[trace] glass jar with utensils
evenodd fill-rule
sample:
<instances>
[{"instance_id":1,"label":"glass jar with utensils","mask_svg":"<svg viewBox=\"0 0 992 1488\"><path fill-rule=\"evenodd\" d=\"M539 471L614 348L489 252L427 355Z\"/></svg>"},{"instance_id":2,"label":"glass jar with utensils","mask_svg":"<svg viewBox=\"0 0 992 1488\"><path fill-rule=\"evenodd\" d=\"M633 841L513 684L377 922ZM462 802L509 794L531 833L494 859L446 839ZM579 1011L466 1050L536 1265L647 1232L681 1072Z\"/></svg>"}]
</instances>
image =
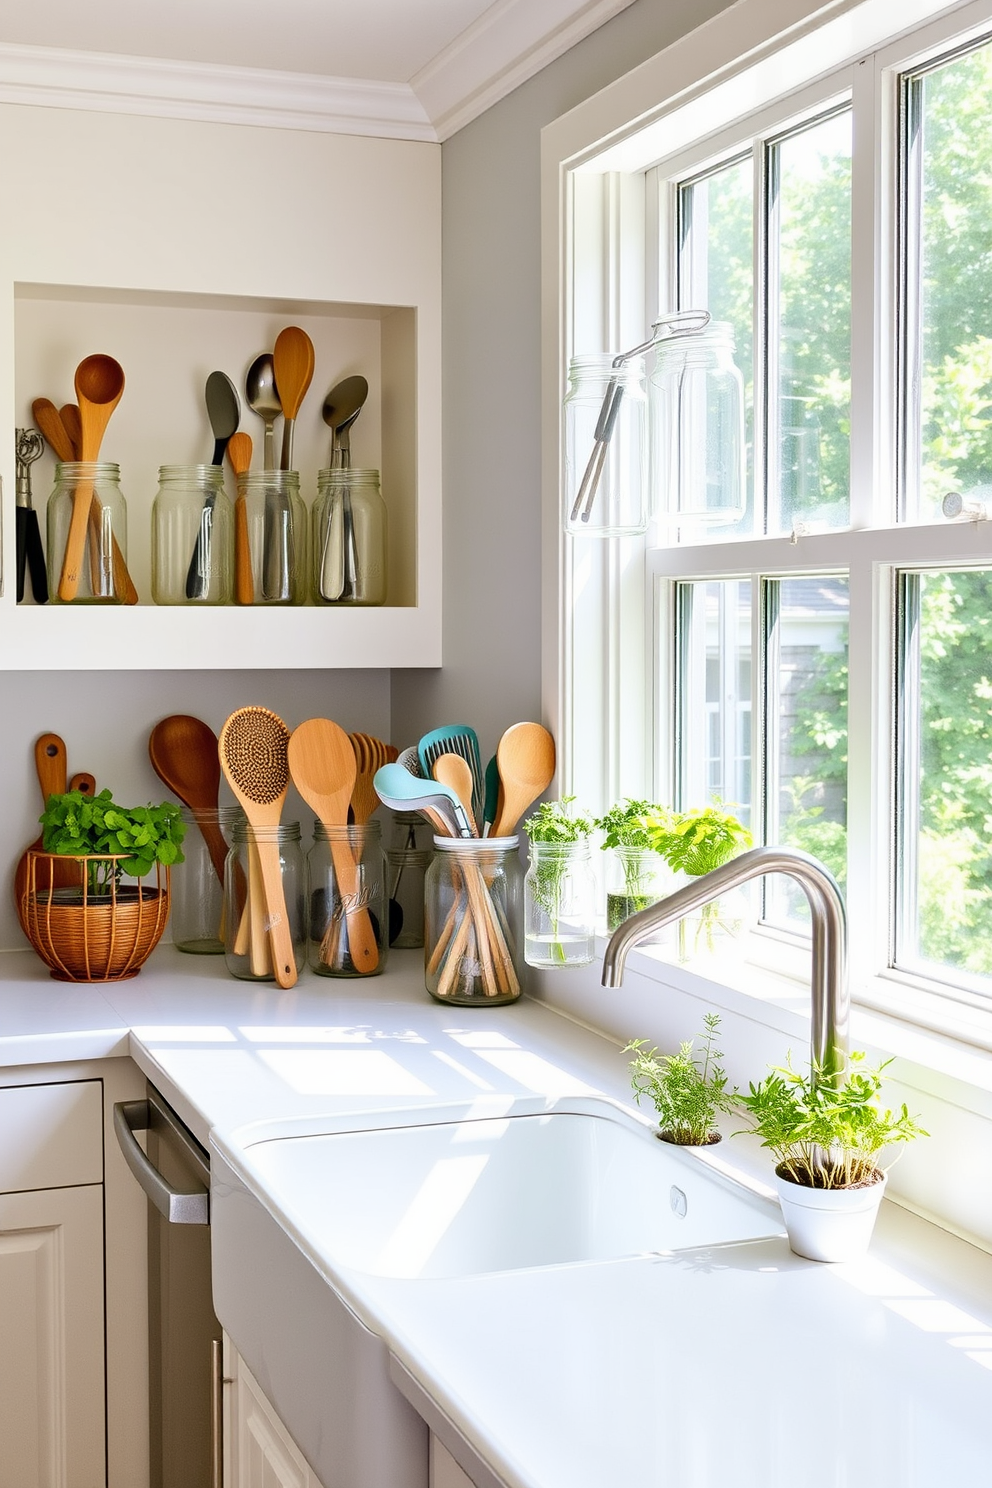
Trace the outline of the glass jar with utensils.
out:
<instances>
[{"instance_id":1,"label":"glass jar with utensils","mask_svg":"<svg viewBox=\"0 0 992 1488\"><path fill-rule=\"evenodd\" d=\"M233 507L224 489L221 465L177 466L160 466L158 491L152 507L152 598L157 605L199 604L214 605L232 602L234 549Z\"/></svg>"},{"instance_id":2,"label":"glass jar with utensils","mask_svg":"<svg viewBox=\"0 0 992 1488\"><path fill-rule=\"evenodd\" d=\"M651 475L659 506L671 522L716 525L740 523L746 512L744 388L742 374L734 361L734 332L731 324L708 320L700 325L688 311L681 320L671 319L655 343L655 363L650 377Z\"/></svg>"},{"instance_id":3,"label":"glass jar with utensils","mask_svg":"<svg viewBox=\"0 0 992 1488\"><path fill-rule=\"evenodd\" d=\"M517 850L518 837L487 838L434 836L435 855L425 881L425 968L427 989L438 1001L470 1006L492 1006L515 1001L521 995L523 963L521 952L523 905L523 874Z\"/></svg>"},{"instance_id":4,"label":"glass jar with utensils","mask_svg":"<svg viewBox=\"0 0 992 1488\"><path fill-rule=\"evenodd\" d=\"M299 475L296 471L255 469L240 472L237 482L237 502L235 512L238 541L247 543L254 604L296 605L305 603L308 595L307 538L307 512L299 491Z\"/></svg>"},{"instance_id":5,"label":"glass jar with utensils","mask_svg":"<svg viewBox=\"0 0 992 1488\"><path fill-rule=\"evenodd\" d=\"M389 917L386 864L381 844L381 828L378 820L369 820L363 825L335 825L315 820L313 845L308 856L308 901L309 913L308 958L311 969L323 976L352 977L378 974L384 970L387 955Z\"/></svg>"},{"instance_id":6,"label":"glass jar with utensils","mask_svg":"<svg viewBox=\"0 0 992 1488\"><path fill-rule=\"evenodd\" d=\"M386 853L388 874L390 929L390 945L399 949L420 948L424 943L424 889L426 872L432 860L432 848L421 845L417 830L424 837L424 820L419 812L394 812L391 844Z\"/></svg>"},{"instance_id":7,"label":"glass jar with utensils","mask_svg":"<svg viewBox=\"0 0 992 1488\"><path fill-rule=\"evenodd\" d=\"M333 468L320 471L318 478L318 495L312 511L312 535L313 591L315 602L322 604L380 605L386 600L386 507L380 492L379 471L370 469Z\"/></svg>"},{"instance_id":8,"label":"glass jar with utensils","mask_svg":"<svg viewBox=\"0 0 992 1488\"><path fill-rule=\"evenodd\" d=\"M47 506L47 552L50 601L58 603L125 603L130 582L126 564L127 538L126 504L121 490L119 465L111 462L77 461L56 464L55 484Z\"/></svg>"},{"instance_id":9,"label":"glass jar with utensils","mask_svg":"<svg viewBox=\"0 0 992 1488\"><path fill-rule=\"evenodd\" d=\"M564 404L565 442L565 528L569 533L608 537L643 533L647 529L648 405L644 382L644 367L640 360L618 362L608 353L573 356L569 368L569 381Z\"/></svg>"},{"instance_id":10,"label":"glass jar with utensils","mask_svg":"<svg viewBox=\"0 0 992 1488\"><path fill-rule=\"evenodd\" d=\"M231 848L227 858L225 873L224 905L226 966L233 976L244 980L271 981L275 979L268 932L275 915L286 915L297 973L302 969L306 958L306 873L299 822L285 822L273 827L253 827L243 818L233 823ZM275 856L278 860L280 892L275 902L266 889L262 865L262 853L270 863Z\"/></svg>"},{"instance_id":11,"label":"glass jar with utensils","mask_svg":"<svg viewBox=\"0 0 992 1488\"><path fill-rule=\"evenodd\" d=\"M183 845L184 861L173 867L170 922L173 944L181 951L193 954L223 954L225 949L224 870L235 824L243 819L239 808L235 806L193 810L183 805L181 816L187 827Z\"/></svg>"}]
</instances>

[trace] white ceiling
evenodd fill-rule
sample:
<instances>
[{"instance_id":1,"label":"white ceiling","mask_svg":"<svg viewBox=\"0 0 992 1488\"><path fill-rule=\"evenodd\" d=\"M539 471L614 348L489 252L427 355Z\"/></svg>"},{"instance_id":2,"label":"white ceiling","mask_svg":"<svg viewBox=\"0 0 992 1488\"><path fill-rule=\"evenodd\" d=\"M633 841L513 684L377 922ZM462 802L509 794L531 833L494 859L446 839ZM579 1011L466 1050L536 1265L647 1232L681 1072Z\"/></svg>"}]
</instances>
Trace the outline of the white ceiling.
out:
<instances>
[{"instance_id":1,"label":"white ceiling","mask_svg":"<svg viewBox=\"0 0 992 1488\"><path fill-rule=\"evenodd\" d=\"M255 99L262 116L252 122L442 140L632 2L628 0L326 0L88 0L36 0L33 4L3 6L0 15L0 101L66 104L196 117L245 117Z\"/></svg>"}]
</instances>

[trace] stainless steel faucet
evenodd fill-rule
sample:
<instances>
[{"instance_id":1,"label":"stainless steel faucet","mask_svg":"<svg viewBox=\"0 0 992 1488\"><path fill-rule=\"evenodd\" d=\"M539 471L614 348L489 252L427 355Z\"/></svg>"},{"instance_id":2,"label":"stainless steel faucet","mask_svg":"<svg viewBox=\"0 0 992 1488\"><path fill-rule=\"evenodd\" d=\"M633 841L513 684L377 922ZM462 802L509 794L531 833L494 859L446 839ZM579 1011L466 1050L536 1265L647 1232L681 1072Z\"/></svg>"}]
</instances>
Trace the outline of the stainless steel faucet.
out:
<instances>
[{"instance_id":1,"label":"stainless steel faucet","mask_svg":"<svg viewBox=\"0 0 992 1488\"><path fill-rule=\"evenodd\" d=\"M621 985L627 952L647 936L718 897L722 893L769 873L783 873L795 880L803 890L810 907L812 926L811 1024L811 1068L822 1079L844 1074L847 1065L849 1008L846 917L841 891L828 869L814 857L796 849L766 846L749 850L625 920L611 937L604 956L602 984L608 988Z\"/></svg>"}]
</instances>

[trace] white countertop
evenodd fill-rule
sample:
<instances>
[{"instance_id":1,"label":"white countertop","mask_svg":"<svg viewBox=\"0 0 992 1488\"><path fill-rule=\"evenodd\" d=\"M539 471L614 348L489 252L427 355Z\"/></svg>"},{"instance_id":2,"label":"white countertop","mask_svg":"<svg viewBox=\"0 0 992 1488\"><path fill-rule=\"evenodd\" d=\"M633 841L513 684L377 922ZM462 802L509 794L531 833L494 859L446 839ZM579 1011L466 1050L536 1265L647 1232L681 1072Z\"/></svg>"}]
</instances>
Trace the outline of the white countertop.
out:
<instances>
[{"instance_id":1,"label":"white countertop","mask_svg":"<svg viewBox=\"0 0 992 1488\"><path fill-rule=\"evenodd\" d=\"M342 1275L341 1290L474 1449L511 1488L752 1488L989 1488L992 1477L992 1257L886 1202L869 1259L842 1267L800 1261L777 1239L675 1254L448 1280L360 1279ZM232 1151L260 1124L328 1117L342 1127L378 1112L449 1104L486 1109L513 1096L549 1108L559 1099L600 1094L628 1105L627 1061L616 1046L531 1001L489 1010L442 1008L424 993L419 952L394 954L385 975L358 983L306 977L289 993L230 980L218 961L161 949L136 980L97 988L53 983L30 952L0 958L0 1066L60 1062L130 1053L202 1139L212 1132ZM722 1161L755 1173L754 1149L738 1139L719 1148Z\"/></svg>"}]
</instances>

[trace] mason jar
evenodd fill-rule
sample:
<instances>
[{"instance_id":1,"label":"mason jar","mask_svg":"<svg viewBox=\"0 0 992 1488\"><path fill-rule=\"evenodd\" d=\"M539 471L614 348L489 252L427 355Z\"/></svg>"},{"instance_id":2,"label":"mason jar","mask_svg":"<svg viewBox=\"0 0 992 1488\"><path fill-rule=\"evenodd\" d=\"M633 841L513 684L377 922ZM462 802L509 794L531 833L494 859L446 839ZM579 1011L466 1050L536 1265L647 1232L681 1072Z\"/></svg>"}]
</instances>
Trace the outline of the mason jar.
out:
<instances>
[{"instance_id":1,"label":"mason jar","mask_svg":"<svg viewBox=\"0 0 992 1488\"><path fill-rule=\"evenodd\" d=\"M323 976L352 977L377 974L384 971L388 948L389 916L385 860L381 844L381 829L379 821L371 819L363 825L326 825L315 819L314 840L308 856L308 961L313 970Z\"/></svg>"},{"instance_id":2,"label":"mason jar","mask_svg":"<svg viewBox=\"0 0 992 1488\"><path fill-rule=\"evenodd\" d=\"M674 886L674 875L664 859L650 848L617 846L609 849L606 879L607 929L610 934L630 916L646 908L671 892ZM670 929L652 937L652 942L673 934Z\"/></svg>"},{"instance_id":3,"label":"mason jar","mask_svg":"<svg viewBox=\"0 0 992 1488\"><path fill-rule=\"evenodd\" d=\"M172 940L178 950L193 954L223 954L225 949L224 877L226 857L231 843L234 825L241 817L240 807L228 806L194 811L183 805L179 810L187 829L183 842L184 861L172 868L171 915Z\"/></svg>"},{"instance_id":4,"label":"mason jar","mask_svg":"<svg viewBox=\"0 0 992 1488\"><path fill-rule=\"evenodd\" d=\"M318 494L312 513L312 588L315 602L321 604L379 605L386 601L386 507L380 492L378 471L371 469L332 468L319 471Z\"/></svg>"},{"instance_id":5,"label":"mason jar","mask_svg":"<svg viewBox=\"0 0 992 1488\"><path fill-rule=\"evenodd\" d=\"M238 501L244 502L238 513L239 530L247 543L254 604L296 605L306 603L308 586L306 508L299 492L299 475L297 471L256 469L241 472L237 479Z\"/></svg>"},{"instance_id":6,"label":"mason jar","mask_svg":"<svg viewBox=\"0 0 992 1488\"><path fill-rule=\"evenodd\" d=\"M306 917L305 868L299 822L290 822L267 828L254 828L243 818L233 823L231 848L226 859L224 901L226 966L233 976L244 980L273 981L274 974L268 926L271 922L286 923L297 973L302 969L306 956ZM268 902L263 885L262 857L278 867L282 903Z\"/></svg>"},{"instance_id":7,"label":"mason jar","mask_svg":"<svg viewBox=\"0 0 992 1488\"><path fill-rule=\"evenodd\" d=\"M719 896L681 918L678 922L677 940L679 961L685 962L704 956L711 956L732 949L734 943L742 939L753 923L754 913L749 884L723 891ZM682 875L677 887L694 882L693 876Z\"/></svg>"},{"instance_id":8,"label":"mason jar","mask_svg":"<svg viewBox=\"0 0 992 1488\"><path fill-rule=\"evenodd\" d=\"M386 853L389 892L390 944L398 949L410 949L424 947L424 903L426 874L433 857L432 850L413 847L389 848Z\"/></svg>"},{"instance_id":9,"label":"mason jar","mask_svg":"<svg viewBox=\"0 0 992 1488\"><path fill-rule=\"evenodd\" d=\"M643 365L639 357L614 369L612 354L604 353L572 357L569 368L569 381L564 404L565 474L565 529L570 533L609 537L644 533L647 527L648 409ZM616 399L612 418L607 422L603 408L608 394Z\"/></svg>"},{"instance_id":10,"label":"mason jar","mask_svg":"<svg viewBox=\"0 0 992 1488\"><path fill-rule=\"evenodd\" d=\"M225 490L221 465L160 466L158 492L153 503L151 552L153 601L161 605L197 604L216 605L232 602L234 541L233 509Z\"/></svg>"},{"instance_id":11,"label":"mason jar","mask_svg":"<svg viewBox=\"0 0 992 1488\"><path fill-rule=\"evenodd\" d=\"M730 323L711 321L703 327L679 326L658 338L650 381L651 481L656 506L674 522L724 524L739 522L746 514L744 389L742 375L734 360L734 331Z\"/></svg>"},{"instance_id":12,"label":"mason jar","mask_svg":"<svg viewBox=\"0 0 992 1488\"><path fill-rule=\"evenodd\" d=\"M47 505L47 554L50 601L56 603L124 603L128 589L126 504L120 485L120 468L115 462L59 462L55 468L55 484Z\"/></svg>"},{"instance_id":13,"label":"mason jar","mask_svg":"<svg viewBox=\"0 0 992 1488\"><path fill-rule=\"evenodd\" d=\"M516 1000L521 995L522 965L521 949L523 878L516 836L484 839L434 836L435 855L425 882L425 964L427 989L438 1001L471 1006L492 1006Z\"/></svg>"},{"instance_id":14,"label":"mason jar","mask_svg":"<svg viewBox=\"0 0 992 1488\"><path fill-rule=\"evenodd\" d=\"M586 839L570 843L531 842L529 867L524 882L524 956L528 964L540 967L562 967L587 965L594 959L595 949L596 882L592 867L590 842Z\"/></svg>"}]
</instances>

